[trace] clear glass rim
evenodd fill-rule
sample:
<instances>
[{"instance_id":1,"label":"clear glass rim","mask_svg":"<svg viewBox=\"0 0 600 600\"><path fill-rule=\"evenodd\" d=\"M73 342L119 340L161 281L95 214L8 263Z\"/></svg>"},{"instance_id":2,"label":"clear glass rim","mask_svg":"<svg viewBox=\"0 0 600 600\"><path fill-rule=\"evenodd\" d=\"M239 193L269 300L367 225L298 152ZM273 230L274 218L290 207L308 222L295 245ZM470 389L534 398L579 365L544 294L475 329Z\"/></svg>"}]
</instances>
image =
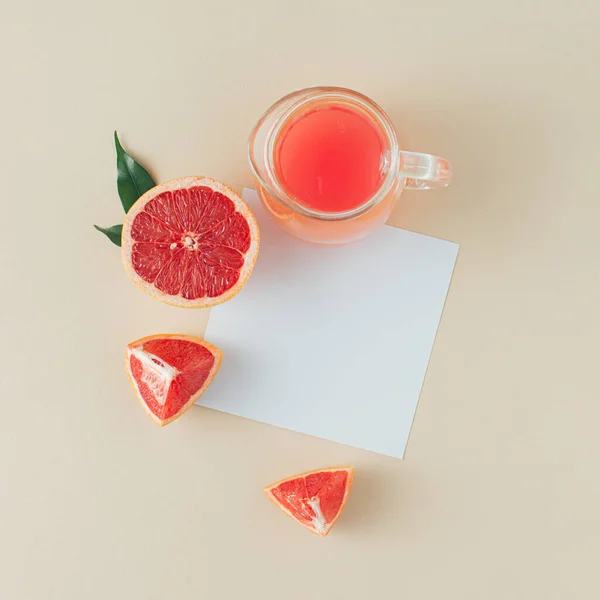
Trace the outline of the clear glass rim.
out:
<instances>
[{"instance_id":1,"label":"clear glass rim","mask_svg":"<svg viewBox=\"0 0 600 600\"><path fill-rule=\"evenodd\" d=\"M395 183L399 170L400 153L395 129L383 109L369 98L353 90L337 87L313 87L293 92L281 98L270 107L260 118L250 134L248 146L248 157L254 176L270 195L281 202L294 212L311 218L327 221L335 221L351 219L364 214L379 204L389 194ZM334 100L336 99L355 105L370 116L380 127L385 136L389 151L389 157L385 175L378 189L366 202L351 210L338 212L325 212L312 209L299 204L284 191L277 178L273 160L275 143L282 128L293 114L307 105L323 100ZM277 120L269 132L263 150L264 154L263 158L270 180L266 182L254 160L252 145L257 131L264 121L277 106L294 96L300 96L297 102L292 103Z\"/></svg>"}]
</instances>

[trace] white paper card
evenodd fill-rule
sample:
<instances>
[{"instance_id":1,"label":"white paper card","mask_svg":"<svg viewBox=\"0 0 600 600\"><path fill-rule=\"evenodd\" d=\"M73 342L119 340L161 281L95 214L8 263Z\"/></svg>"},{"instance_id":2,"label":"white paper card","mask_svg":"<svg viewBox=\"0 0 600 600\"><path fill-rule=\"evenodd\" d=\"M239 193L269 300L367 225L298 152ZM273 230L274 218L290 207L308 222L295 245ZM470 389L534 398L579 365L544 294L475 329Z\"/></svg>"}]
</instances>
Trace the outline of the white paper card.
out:
<instances>
[{"instance_id":1,"label":"white paper card","mask_svg":"<svg viewBox=\"0 0 600 600\"><path fill-rule=\"evenodd\" d=\"M262 207L254 190L245 189L244 196L254 210L261 229L261 246L255 269L244 290L230 302L212 309L205 337L225 352L220 372L201 399L199 405L395 457L403 457L459 248L457 244L387 226L361 242L339 247L319 247L297 241L281 231Z\"/></svg>"}]
</instances>

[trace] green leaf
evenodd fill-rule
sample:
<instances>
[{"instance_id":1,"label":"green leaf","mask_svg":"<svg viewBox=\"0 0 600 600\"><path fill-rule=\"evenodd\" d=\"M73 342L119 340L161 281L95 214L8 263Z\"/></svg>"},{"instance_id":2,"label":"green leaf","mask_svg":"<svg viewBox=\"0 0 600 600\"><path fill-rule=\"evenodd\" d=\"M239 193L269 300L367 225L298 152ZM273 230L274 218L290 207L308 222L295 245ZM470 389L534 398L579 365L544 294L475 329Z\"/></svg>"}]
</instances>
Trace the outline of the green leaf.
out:
<instances>
[{"instance_id":1,"label":"green leaf","mask_svg":"<svg viewBox=\"0 0 600 600\"><path fill-rule=\"evenodd\" d=\"M121 145L116 130L114 136L117 158L117 186L122 205L126 213L127 213L140 196L150 189L156 186L152 178L145 169L130 156L126 152Z\"/></svg>"},{"instance_id":2,"label":"green leaf","mask_svg":"<svg viewBox=\"0 0 600 600\"><path fill-rule=\"evenodd\" d=\"M103 233L116 245L120 247L121 245L121 237L123 225L117 225L110 227L106 228L102 228L94 224L95 229Z\"/></svg>"}]
</instances>

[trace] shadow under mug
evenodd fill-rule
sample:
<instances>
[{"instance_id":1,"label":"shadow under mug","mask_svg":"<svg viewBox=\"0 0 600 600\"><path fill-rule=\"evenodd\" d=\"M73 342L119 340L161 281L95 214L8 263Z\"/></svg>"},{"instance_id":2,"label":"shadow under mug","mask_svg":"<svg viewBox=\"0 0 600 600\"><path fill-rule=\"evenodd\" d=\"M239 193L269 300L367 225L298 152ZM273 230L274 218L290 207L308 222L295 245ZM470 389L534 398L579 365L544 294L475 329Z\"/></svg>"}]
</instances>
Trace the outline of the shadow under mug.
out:
<instances>
[{"instance_id":1,"label":"shadow under mug","mask_svg":"<svg viewBox=\"0 0 600 600\"><path fill-rule=\"evenodd\" d=\"M257 190L262 202L281 228L298 239L319 244L342 244L364 238L385 223L404 189L423 190L448 186L452 177L452 170L447 160L431 155L404 151L400 149L395 130L389 118L379 106L364 95L348 89L332 87L313 87L294 92L280 99L266 111L254 128L249 139L249 160L256 180ZM381 133L385 146L381 159L381 182L378 189L366 202L355 208L342 212L323 212L304 206L286 192L277 174L275 163L275 153L278 137L286 124L304 114L328 106L343 107L357 112L367 119Z\"/></svg>"}]
</instances>

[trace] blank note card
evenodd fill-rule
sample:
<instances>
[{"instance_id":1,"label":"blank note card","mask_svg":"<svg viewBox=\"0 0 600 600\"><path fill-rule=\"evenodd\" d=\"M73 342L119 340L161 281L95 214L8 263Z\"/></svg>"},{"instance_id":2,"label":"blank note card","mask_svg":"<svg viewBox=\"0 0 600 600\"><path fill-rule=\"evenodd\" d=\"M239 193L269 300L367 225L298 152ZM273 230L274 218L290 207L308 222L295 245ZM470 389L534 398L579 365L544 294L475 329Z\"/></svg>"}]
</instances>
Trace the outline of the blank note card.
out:
<instances>
[{"instance_id":1,"label":"blank note card","mask_svg":"<svg viewBox=\"0 0 600 600\"><path fill-rule=\"evenodd\" d=\"M255 191L246 189L243 195L255 211L261 230L261 247L255 269L244 290L233 300L212 310L205 338L224 350L222 369L198 404L236 415L399 458L403 457L458 252L457 244L387 226L363 241L340 247L318 247L295 240L278 229L259 202Z\"/></svg>"}]
</instances>

